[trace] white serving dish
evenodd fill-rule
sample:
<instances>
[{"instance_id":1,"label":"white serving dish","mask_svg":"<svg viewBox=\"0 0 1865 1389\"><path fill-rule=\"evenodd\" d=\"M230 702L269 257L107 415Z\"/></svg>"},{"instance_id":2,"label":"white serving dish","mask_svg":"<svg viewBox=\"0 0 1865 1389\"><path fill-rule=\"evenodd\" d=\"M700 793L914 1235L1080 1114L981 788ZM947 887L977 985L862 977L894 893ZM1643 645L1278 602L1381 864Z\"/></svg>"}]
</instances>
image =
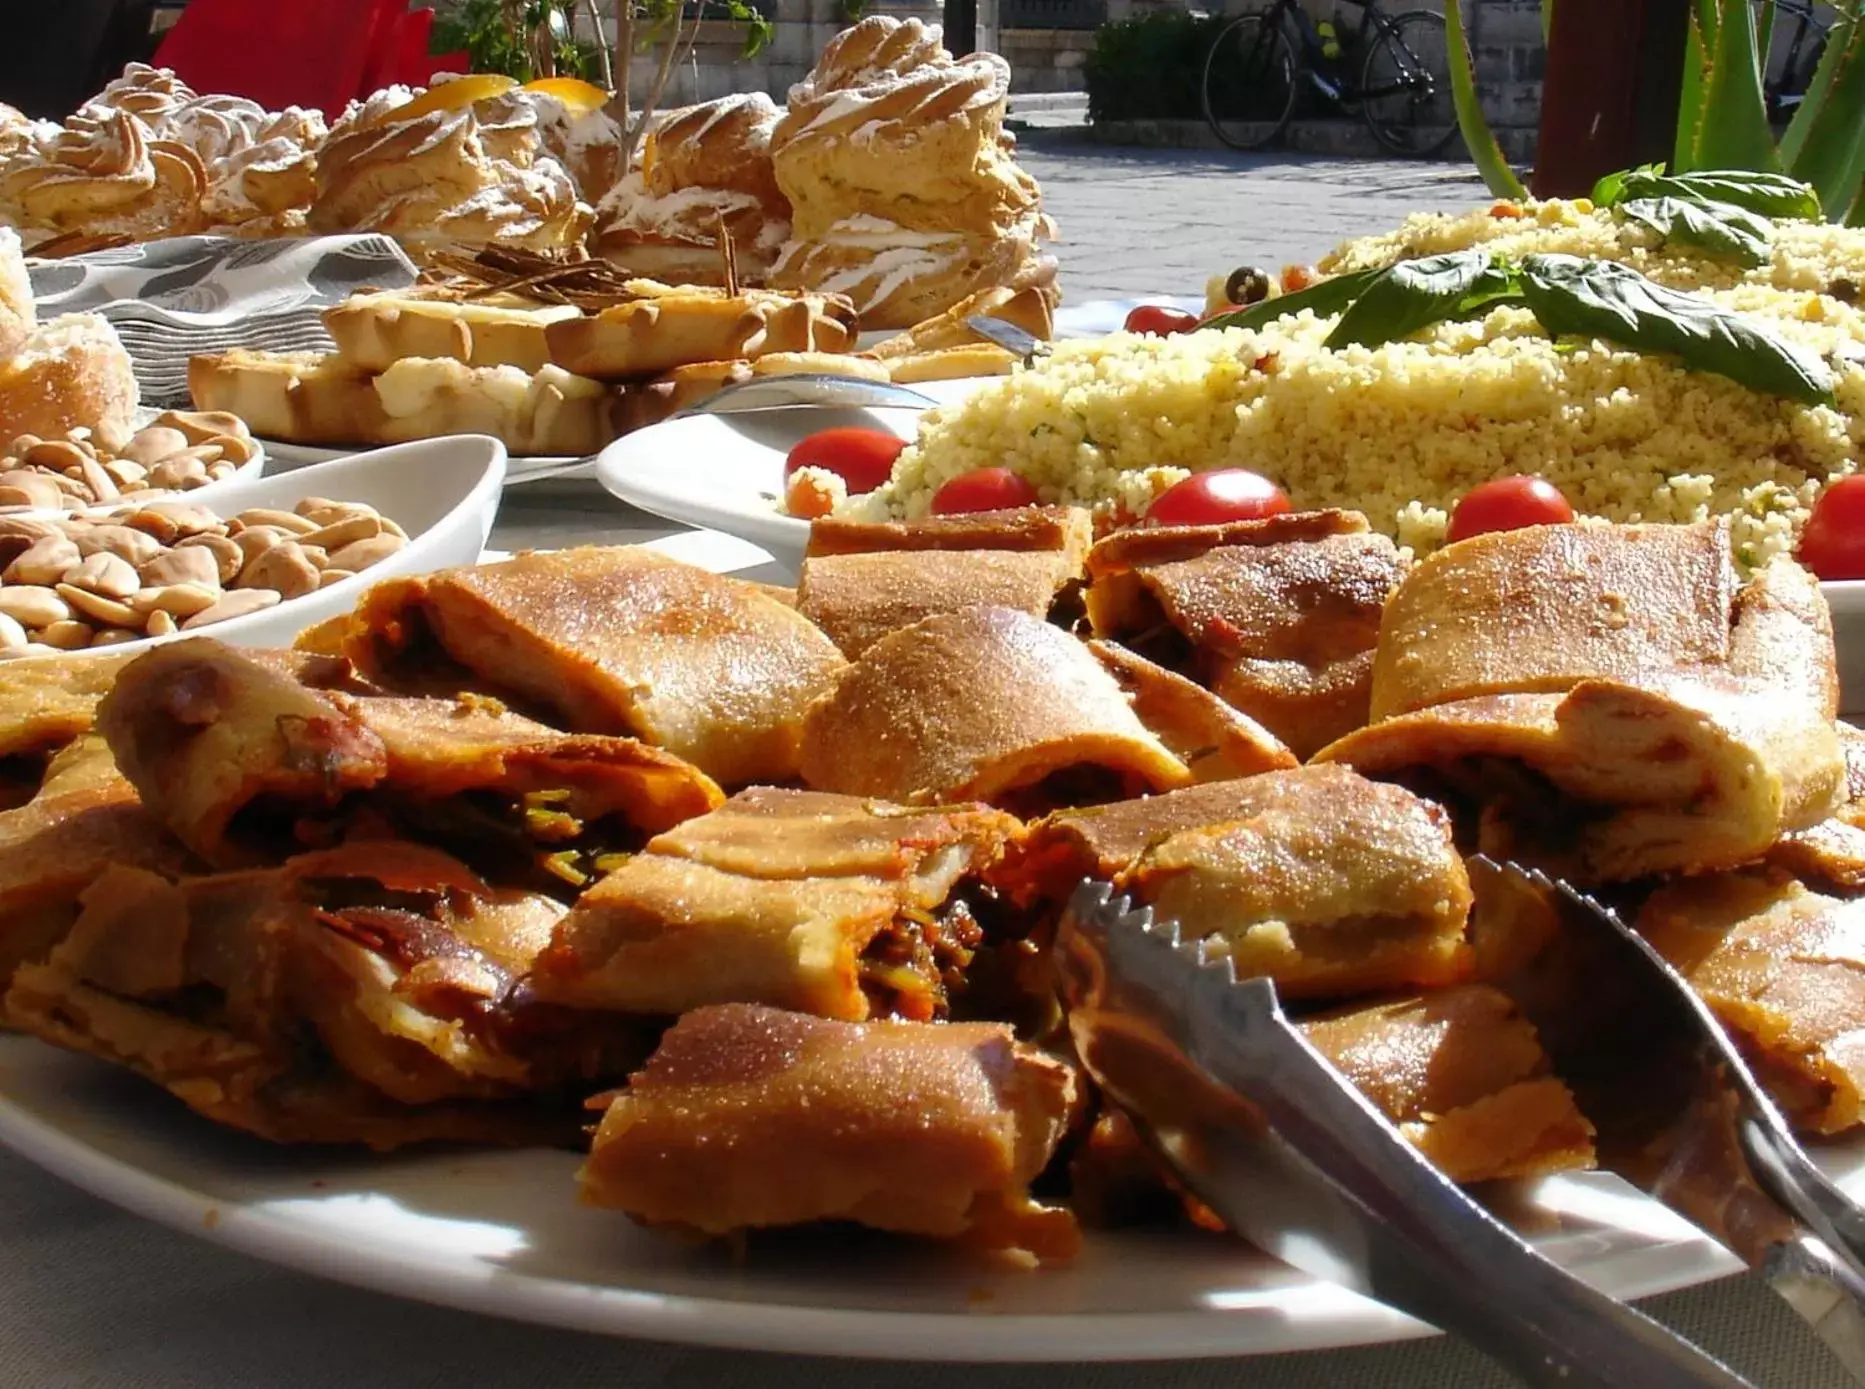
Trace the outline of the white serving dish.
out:
<instances>
[{"instance_id":1,"label":"white serving dish","mask_svg":"<svg viewBox=\"0 0 1865 1389\"><path fill-rule=\"evenodd\" d=\"M396 554L349 579L265 610L196 630L101 649L113 652L131 651L203 634L233 645L264 648L288 646L301 631L352 608L365 589L387 577L475 563L491 530L504 479L506 456L503 444L485 436L455 436L358 454L273 477L245 477L177 496L180 500L199 501L223 517L251 508L288 510L306 497L366 503L402 526L410 542Z\"/></svg>"},{"instance_id":2,"label":"white serving dish","mask_svg":"<svg viewBox=\"0 0 1865 1389\"><path fill-rule=\"evenodd\" d=\"M508 454L505 485L512 486L548 478L567 480L590 478L595 475L593 459L587 457L547 455L513 456ZM358 448L314 446L271 440L263 442L271 462L271 472L275 474L291 471L315 464L353 456L364 451Z\"/></svg>"}]
</instances>

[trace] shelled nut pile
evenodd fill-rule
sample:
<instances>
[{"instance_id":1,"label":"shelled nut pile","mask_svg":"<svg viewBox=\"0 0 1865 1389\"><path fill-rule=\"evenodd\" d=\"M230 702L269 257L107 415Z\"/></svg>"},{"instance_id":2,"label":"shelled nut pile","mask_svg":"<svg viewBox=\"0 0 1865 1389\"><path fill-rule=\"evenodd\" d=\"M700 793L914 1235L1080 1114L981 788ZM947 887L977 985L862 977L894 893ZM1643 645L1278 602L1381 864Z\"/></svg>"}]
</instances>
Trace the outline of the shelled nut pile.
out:
<instances>
[{"instance_id":1,"label":"shelled nut pile","mask_svg":"<svg viewBox=\"0 0 1865 1389\"><path fill-rule=\"evenodd\" d=\"M224 520L203 506L170 499L58 518L0 517L0 659L111 645L211 626L330 586L389 557L407 544L406 532L368 505L310 498L288 511L250 509Z\"/></svg>"},{"instance_id":2,"label":"shelled nut pile","mask_svg":"<svg viewBox=\"0 0 1865 1389\"><path fill-rule=\"evenodd\" d=\"M146 501L175 492L190 491L224 479L257 455L258 446L244 422L228 412L165 411L136 433L122 449L113 453L98 445L87 428L74 429L63 439L44 439L28 433L14 438L0 457L0 514L17 509L58 509Z\"/></svg>"}]
</instances>

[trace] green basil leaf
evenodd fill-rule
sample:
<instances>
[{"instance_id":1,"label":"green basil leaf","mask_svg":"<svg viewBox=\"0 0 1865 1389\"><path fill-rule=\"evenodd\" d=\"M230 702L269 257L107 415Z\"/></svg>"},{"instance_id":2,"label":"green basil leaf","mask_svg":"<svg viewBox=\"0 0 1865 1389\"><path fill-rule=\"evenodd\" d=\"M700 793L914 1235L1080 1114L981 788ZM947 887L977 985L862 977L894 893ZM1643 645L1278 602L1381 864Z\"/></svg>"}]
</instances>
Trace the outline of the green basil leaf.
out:
<instances>
[{"instance_id":1,"label":"green basil leaf","mask_svg":"<svg viewBox=\"0 0 1865 1389\"><path fill-rule=\"evenodd\" d=\"M1768 326L1707 300L1662 287L1621 264L1548 254L1527 256L1521 266L1521 286L1530 307L1550 335L1579 335L1599 338L1637 351L1674 353L1690 369L1721 375L1750 389L1811 405L1836 405L1832 373L1821 359L1777 336Z\"/></svg>"},{"instance_id":2,"label":"green basil leaf","mask_svg":"<svg viewBox=\"0 0 1865 1389\"><path fill-rule=\"evenodd\" d=\"M1747 170L1706 170L1670 176L1647 169L1637 169L1620 176L1619 197L1626 200L1670 197L1692 202L1714 201L1728 203L1774 218L1798 218L1813 221L1824 220L1819 196L1811 186L1787 175Z\"/></svg>"},{"instance_id":3,"label":"green basil leaf","mask_svg":"<svg viewBox=\"0 0 1865 1389\"><path fill-rule=\"evenodd\" d=\"M1307 309L1319 316L1329 316L1341 312L1359 296L1367 286L1387 272L1382 268L1353 272L1319 281L1302 290L1265 299L1247 307L1206 320L1200 328L1257 328L1275 320Z\"/></svg>"},{"instance_id":4,"label":"green basil leaf","mask_svg":"<svg viewBox=\"0 0 1865 1389\"><path fill-rule=\"evenodd\" d=\"M1624 185L1626 180L1634 175L1653 176L1663 176L1666 167L1661 163L1652 163L1606 175L1595 183L1589 199L1598 207L1611 207L1619 203L1624 195Z\"/></svg>"},{"instance_id":5,"label":"green basil leaf","mask_svg":"<svg viewBox=\"0 0 1865 1389\"><path fill-rule=\"evenodd\" d=\"M1404 338L1435 323L1442 322L1508 295L1514 288L1511 272L1495 263L1487 251L1474 249L1397 262L1371 283L1342 316L1323 345L1331 350L1355 344L1374 346Z\"/></svg>"},{"instance_id":6,"label":"green basil leaf","mask_svg":"<svg viewBox=\"0 0 1865 1389\"><path fill-rule=\"evenodd\" d=\"M1752 267L1769 263L1772 228L1769 220L1734 204L1708 200L1695 202L1668 196L1627 200L1616 207L1619 216L1650 228L1664 239L1694 245Z\"/></svg>"}]
</instances>

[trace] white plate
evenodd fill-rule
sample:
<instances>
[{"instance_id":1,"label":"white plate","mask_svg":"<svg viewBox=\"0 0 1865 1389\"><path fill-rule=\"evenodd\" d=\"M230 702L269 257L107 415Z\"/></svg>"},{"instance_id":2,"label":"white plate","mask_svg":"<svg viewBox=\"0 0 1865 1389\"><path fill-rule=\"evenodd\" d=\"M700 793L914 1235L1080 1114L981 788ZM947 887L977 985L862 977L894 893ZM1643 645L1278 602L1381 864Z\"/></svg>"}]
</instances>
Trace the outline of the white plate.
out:
<instances>
[{"instance_id":1,"label":"white plate","mask_svg":"<svg viewBox=\"0 0 1865 1389\"><path fill-rule=\"evenodd\" d=\"M402 526L411 539L401 551L348 579L265 610L202 629L103 649L111 651L136 650L195 635L209 635L235 646L287 647L302 630L350 609L368 586L392 576L473 563L484 546L497 510L504 475L505 450L497 440L482 436L455 436L358 454L273 477L230 480L216 485L211 498L194 492L221 517L251 508L289 510L306 497L367 503Z\"/></svg>"},{"instance_id":2,"label":"white plate","mask_svg":"<svg viewBox=\"0 0 1865 1389\"><path fill-rule=\"evenodd\" d=\"M780 511L783 460L792 446L808 435L826 428L852 426L888 430L903 438L913 438L921 411L905 408L824 409L816 407L788 407L717 415L695 415L670 420L624 436L596 456L596 477L610 493L654 515L735 535L767 549L778 562L793 568L801 562L810 524ZM911 388L942 404L957 401L999 377L986 377L916 384Z\"/></svg>"},{"instance_id":3,"label":"white plate","mask_svg":"<svg viewBox=\"0 0 1865 1389\"><path fill-rule=\"evenodd\" d=\"M1001 1269L925 1244L815 1231L752 1240L747 1258L642 1230L623 1217L577 1205L573 1155L554 1151L435 1153L381 1157L279 1149L214 1128L134 1078L25 1038L0 1035L0 1142L93 1193L154 1220L272 1261L364 1287L515 1319L590 1331L776 1351L951 1360L1115 1360L1282 1353L1414 1337L1429 1329L1383 1307L1300 1275L1227 1239L1191 1231L1093 1235L1074 1266L1030 1272ZM1496 1199L1550 1256L1610 1294L1635 1299L1734 1273L1737 1262L1660 1206L1608 1176L1589 1174L1503 1188ZM1856 1194L1865 1191L1865 1143L1821 1149L1822 1164Z\"/></svg>"},{"instance_id":4,"label":"white plate","mask_svg":"<svg viewBox=\"0 0 1865 1389\"><path fill-rule=\"evenodd\" d=\"M505 485L515 485L548 477L566 479L595 477L594 460L580 457L547 455L515 457L508 455ZM323 447L267 440L262 442L272 463L271 470L274 475L316 464L354 456L365 450L353 447Z\"/></svg>"}]
</instances>

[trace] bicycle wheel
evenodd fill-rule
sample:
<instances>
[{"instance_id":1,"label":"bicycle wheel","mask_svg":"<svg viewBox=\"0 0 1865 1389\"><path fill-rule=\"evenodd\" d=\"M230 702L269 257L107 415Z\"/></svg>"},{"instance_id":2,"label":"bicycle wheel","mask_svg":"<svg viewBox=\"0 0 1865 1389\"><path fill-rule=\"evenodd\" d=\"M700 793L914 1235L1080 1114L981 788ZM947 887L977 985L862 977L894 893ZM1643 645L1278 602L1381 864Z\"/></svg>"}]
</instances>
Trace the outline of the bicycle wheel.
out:
<instances>
[{"instance_id":1,"label":"bicycle wheel","mask_svg":"<svg viewBox=\"0 0 1865 1389\"><path fill-rule=\"evenodd\" d=\"M1297 99L1294 49L1280 25L1266 24L1261 14L1245 14L1223 27L1206 58L1201 98L1208 125L1225 145L1241 150L1256 150L1271 144L1282 134L1291 119Z\"/></svg>"},{"instance_id":2,"label":"bicycle wheel","mask_svg":"<svg viewBox=\"0 0 1865 1389\"><path fill-rule=\"evenodd\" d=\"M1360 95L1362 116L1377 141L1393 153L1408 157L1427 157L1445 149L1457 130L1443 17L1435 13L1414 10L1386 19L1368 51L1362 75Z\"/></svg>"}]
</instances>

